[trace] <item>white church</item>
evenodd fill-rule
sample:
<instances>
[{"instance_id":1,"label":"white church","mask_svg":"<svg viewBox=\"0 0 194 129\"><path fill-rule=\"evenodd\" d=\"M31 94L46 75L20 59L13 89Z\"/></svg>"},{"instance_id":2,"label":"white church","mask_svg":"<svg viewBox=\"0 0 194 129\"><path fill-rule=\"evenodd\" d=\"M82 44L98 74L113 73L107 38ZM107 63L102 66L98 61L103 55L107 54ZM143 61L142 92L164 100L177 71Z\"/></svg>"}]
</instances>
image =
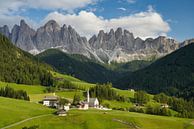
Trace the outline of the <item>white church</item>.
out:
<instances>
[{"instance_id":1,"label":"white church","mask_svg":"<svg viewBox=\"0 0 194 129\"><path fill-rule=\"evenodd\" d=\"M86 110L90 107L93 108L99 108L100 106L99 102L97 98L90 98L89 90L87 90L87 100L83 102L80 102L79 109Z\"/></svg>"}]
</instances>

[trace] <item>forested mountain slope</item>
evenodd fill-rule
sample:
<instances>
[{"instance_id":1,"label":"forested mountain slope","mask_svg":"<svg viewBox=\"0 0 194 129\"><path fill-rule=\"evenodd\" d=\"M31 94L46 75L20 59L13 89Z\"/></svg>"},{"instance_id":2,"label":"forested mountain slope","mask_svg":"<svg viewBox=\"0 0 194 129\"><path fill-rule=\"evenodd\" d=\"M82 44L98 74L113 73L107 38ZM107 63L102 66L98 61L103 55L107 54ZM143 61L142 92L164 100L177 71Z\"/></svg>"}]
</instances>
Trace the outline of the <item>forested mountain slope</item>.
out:
<instances>
[{"instance_id":1,"label":"forested mountain slope","mask_svg":"<svg viewBox=\"0 0 194 129\"><path fill-rule=\"evenodd\" d=\"M20 49L15 47L4 35L3 37L0 33L0 77L0 81L11 82L13 82L25 84L35 84L48 85L52 85L52 77L50 73L49 72L49 68L51 71L51 67L47 66L49 65L39 63L37 59L31 55L25 52Z\"/></svg>"},{"instance_id":2,"label":"forested mountain slope","mask_svg":"<svg viewBox=\"0 0 194 129\"><path fill-rule=\"evenodd\" d=\"M185 98L190 98L194 96L194 44L190 44L190 45L184 47L174 52L173 53L162 58L153 63L149 66L143 69L136 71L131 74L126 76L115 83L118 87L122 86L122 88L132 88L145 90L152 93L156 93L165 92L172 95L176 95L181 96Z\"/></svg>"}]
</instances>

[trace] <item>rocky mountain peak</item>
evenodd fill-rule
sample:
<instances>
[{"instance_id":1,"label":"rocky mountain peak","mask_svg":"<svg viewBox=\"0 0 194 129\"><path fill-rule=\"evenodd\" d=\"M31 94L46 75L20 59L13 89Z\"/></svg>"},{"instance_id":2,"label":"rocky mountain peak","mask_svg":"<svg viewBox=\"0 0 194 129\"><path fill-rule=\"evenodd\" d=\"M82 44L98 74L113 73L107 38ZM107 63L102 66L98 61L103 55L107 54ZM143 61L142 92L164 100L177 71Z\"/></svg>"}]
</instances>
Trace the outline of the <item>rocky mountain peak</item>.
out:
<instances>
[{"instance_id":1,"label":"rocky mountain peak","mask_svg":"<svg viewBox=\"0 0 194 129\"><path fill-rule=\"evenodd\" d=\"M27 26L26 22L24 21L26 20L21 20L20 23L20 27Z\"/></svg>"},{"instance_id":2,"label":"rocky mountain peak","mask_svg":"<svg viewBox=\"0 0 194 129\"><path fill-rule=\"evenodd\" d=\"M2 26L4 27L0 27L0 33L3 33L6 37L10 37L10 33L9 29L7 25Z\"/></svg>"},{"instance_id":3,"label":"rocky mountain peak","mask_svg":"<svg viewBox=\"0 0 194 129\"><path fill-rule=\"evenodd\" d=\"M114 61L119 62L125 62L135 60L148 60L154 57L160 57L170 53L194 41L194 39L185 41L185 42L179 44L178 42L173 39L170 39L163 36L158 36L160 37L154 39L150 38L143 40L139 37L135 38L133 34L129 31L120 27L115 30L111 29L110 31L105 33L104 30L100 30L98 34L91 37L88 42L85 37L81 37L72 26L68 26L64 24L61 28L58 23L54 20L50 20L43 26L39 28L35 31L23 20L21 20L20 25L21 26L15 25L12 29L10 33L7 26L0 27L0 32L6 36L11 39L14 44L22 49L31 53L36 54L41 52L50 48L57 48L67 53L72 54L80 54L88 57L89 58L94 58L101 62L110 62Z\"/></svg>"},{"instance_id":4,"label":"rocky mountain peak","mask_svg":"<svg viewBox=\"0 0 194 129\"><path fill-rule=\"evenodd\" d=\"M58 23L54 20L51 20L47 22L44 26L45 30L48 31L56 31L60 30L60 27Z\"/></svg>"},{"instance_id":5,"label":"rocky mountain peak","mask_svg":"<svg viewBox=\"0 0 194 129\"><path fill-rule=\"evenodd\" d=\"M114 33L114 29L111 29L109 33L109 35L114 35L115 31Z\"/></svg>"}]
</instances>

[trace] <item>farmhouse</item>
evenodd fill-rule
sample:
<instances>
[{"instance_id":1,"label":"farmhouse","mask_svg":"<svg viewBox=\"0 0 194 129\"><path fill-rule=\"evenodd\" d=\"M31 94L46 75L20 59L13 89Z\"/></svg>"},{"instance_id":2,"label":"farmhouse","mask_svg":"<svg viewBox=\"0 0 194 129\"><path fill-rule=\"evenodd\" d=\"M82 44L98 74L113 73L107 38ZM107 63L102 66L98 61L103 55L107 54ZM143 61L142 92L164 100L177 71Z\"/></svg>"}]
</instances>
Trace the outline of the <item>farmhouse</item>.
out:
<instances>
[{"instance_id":1,"label":"farmhouse","mask_svg":"<svg viewBox=\"0 0 194 129\"><path fill-rule=\"evenodd\" d=\"M43 100L43 105L50 107L57 107L58 103L58 97L54 96L45 96Z\"/></svg>"}]
</instances>

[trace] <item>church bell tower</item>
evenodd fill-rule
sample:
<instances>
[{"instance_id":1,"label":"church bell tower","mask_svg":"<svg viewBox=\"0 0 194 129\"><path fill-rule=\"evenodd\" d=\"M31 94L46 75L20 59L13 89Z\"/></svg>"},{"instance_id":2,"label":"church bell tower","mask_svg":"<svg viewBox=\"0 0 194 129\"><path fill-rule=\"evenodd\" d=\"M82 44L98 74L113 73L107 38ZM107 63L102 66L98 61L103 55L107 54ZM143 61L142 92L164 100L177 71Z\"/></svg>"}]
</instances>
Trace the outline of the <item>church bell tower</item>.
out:
<instances>
[{"instance_id":1,"label":"church bell tower","mask_svg":"<svg viewBox=\"0 0 194 129\"><path fill-rule=\"evenodd\" d=\"M90 96L89 93L89 88L87 91L87 102L89 103Z\"/></svg>"}]
</instances>

